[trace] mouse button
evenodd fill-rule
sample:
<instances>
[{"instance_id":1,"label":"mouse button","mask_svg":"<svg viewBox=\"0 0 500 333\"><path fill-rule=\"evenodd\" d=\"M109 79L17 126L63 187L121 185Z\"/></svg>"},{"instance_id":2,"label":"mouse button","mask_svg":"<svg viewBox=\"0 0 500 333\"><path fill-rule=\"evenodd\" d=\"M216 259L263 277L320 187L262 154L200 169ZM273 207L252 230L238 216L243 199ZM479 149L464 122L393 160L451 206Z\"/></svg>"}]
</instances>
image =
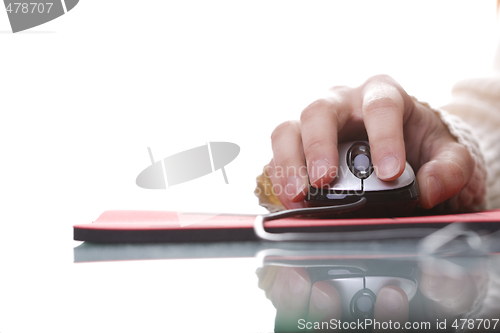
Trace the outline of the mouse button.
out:
<instances>
[{"instance_id":1,"label":"mouse button","mask_svg":"<svg viewBox=\"0 0 500 333\"><path fill-rule=\"evenodd\" d=\"M414 181L415 177L414 173L410 165L406 162L406 167L404 172L398 179L391 181L383 181L379 179L375 173L372 173L368 178L363 181L363 185L364 191L378 191L391 190L401 188L410 185Z\"/></svg>"},{"instance_id":2,"label":"mouse button","mask_svg":"<svg viewBox=\"0 0 500 333\"><path fill-rule=\"evenodd\" d=\"M338 175L334 179L328 186L328 190L341 191L345 191L349 190L354 191L362 191L362 180L356 177L349 171L344 175L341 168Z\"/></svg>"},{"instance_id":3,"label":"mouse button","mask_svg":"<svg viewBox=\"0 0 500 333\"><path fill-rule=\"evenodd\" d=\"M338 144L338 152L339 160L338 158L339 166L339 173L341 173L345 170L348 170L349 167L347 163L347 155L349 150L354 143L355 142L346 142L348 143L344 143Z\"/></svg>"},{"instance_id":4,"label":"mouse button","mask_svg":"<svg viewBox=\"0 0 500 333\"><path fill-rule=\"evenodd\" d=\"M339 161L339 167L337 171L337 176L333 180L328 186L327 189L337 191L362 191L362 184L361 180L352 174L347 163L346 155L348 151L355 142L348 142L346 143L342 143L338 145Z\"/></svg>"},{"instance_id":5,"label":"mouse button","mask_svg":"<svg viewBox=\"0 0 500 333\"><path fill-rule=\"evenodd\" d=\"M364 288L364 283L362 277L355 277L351 278L343 278L324 280L331 285L336 289L339 294L341 300L342 312L342 318L345 320L351 320L356 319L351 316L351 313L349 307L351 300L354 296L358 292Z\"/></svg>"},{"instance_id":6,"label":"mouse button","mask_svg":"<svg viewBox=\"0 0 500 333\"><path fill-rule=\"evenodd\" d=\"M398 179L391 181L383 181L379 179L375 173L372 173L368 178L363 180L363 185L364 191L378 191L391 190L399 188L399 183Z\"/></svg>"},{"instance_id":7,"label":"mouse button","mask_svg":"<svg viewBox=\"0 0 500 333\"><path fill-rule=\"evenodd\" d=\"M370 289L373 293L377 294L383 287L388 286L395 286L400 288L407 294L408 300L411 300L415 294L417 290L417 286L415 282L411 280L405 278L385 276L370 276L365 278L366 288Z\"/></svg>"},{"instance_id":8,"label":"mouse button","mask_svg":"<svg viewBox=\"0 0 500 333\"><path fill-rule=\"evenodd\" d=\"M415 174L412 168L409 164L410 163L406 162L405 169L403 173L398 179L400 181L401 187L403 187L411 184L415 179Z\"/></svg>"},{"instance_id":9,"label":"mouse button","mask_svg":"<svg viewBox=\"0 0 500 333\"><path fill-rule=\"evenodd\" d=\"M340 278L327 280L325 281L335 287L341 296L345 296L350 299L353 295L359 291L359 290L364 288L364 284L363 277L354 277L350 278Z\"/></svg>"},{"instance_id":10,"label":"mouse button","mask_svg":"<svg viewBox=\"0 0 500 333\"><path fill-rule=\"evenodd\" d=\"M359 267L347 266L338 266L336 267L330 267L330 268L327 272L327 274L333 278L337 276L350 275L361 275L363 274L365 270Z\"/></svg>"}]
</instances>

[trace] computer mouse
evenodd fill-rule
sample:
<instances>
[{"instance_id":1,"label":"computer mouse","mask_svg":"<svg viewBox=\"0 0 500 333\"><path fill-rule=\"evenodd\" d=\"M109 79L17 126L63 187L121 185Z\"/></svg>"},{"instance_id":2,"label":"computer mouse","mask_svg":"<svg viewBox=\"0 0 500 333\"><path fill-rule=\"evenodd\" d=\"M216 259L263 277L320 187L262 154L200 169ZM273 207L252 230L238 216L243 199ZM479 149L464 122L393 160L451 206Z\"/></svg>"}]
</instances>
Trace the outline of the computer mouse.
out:
<instances>
[{"instance_id":1,"label":"computer mouse","mask_svg":"<svg viewBox=\"0 0 500 333\"><path fill-rule=\"evenodd\" d=\"M421 274L417 258L411 256L387 257L365 256L361 255L353 256L339 255L338 248L333 252L324 247L319 246L312 251L303 249L295 251L265 250L259 254L263 260L263 266L292 267L305 269L310 279L311 288L316 282L322 281L332 285L340 296L340 305L342 309L342 321L349 322L374 318L375 303L380 290L385 287L398 287L406 294L408 302L412 301L416 295L419 287Z\"/></svg>"},{"instance_id":2,"label":"computer mouse","mask_svg":"<svg viewBox=\"0 0 500 333\"><path fill-rule=\"evenodd\" d=\"M373 318L376 299L377 295L382 288L386 286L393 286L398 287L406 293L408 301L412 300L416 293L419 285L420 271L417 264L410 260L368 259L366 260L358 260L351 262L345 260L333 261L327 264L317 265L309 265L306 269L311 279L311 284L317 281L324 281L334 286L338 292L341 299L342 313L342 321L353 321Z\"/></svg>"},{"instance_id":3,"label":"computer mouse","mask_svg":"<svg viewBox=\"0 0 500 333\"><path fill-rule=\"evenodd\" d=\"M417 207L419 194L415 173L407 161L405 169L400 177L392 181L383 181L378 178L374 170L371 158L369 141L354 141L338 144L339 162L339 168L336 178L329 184L321 189L310 186L305 201L306 207L317 207L341 205L356 202L362 197L366 198L366 204L356 212L356 216L401 216L408 215Z\"/></svg>"}]
</instances>

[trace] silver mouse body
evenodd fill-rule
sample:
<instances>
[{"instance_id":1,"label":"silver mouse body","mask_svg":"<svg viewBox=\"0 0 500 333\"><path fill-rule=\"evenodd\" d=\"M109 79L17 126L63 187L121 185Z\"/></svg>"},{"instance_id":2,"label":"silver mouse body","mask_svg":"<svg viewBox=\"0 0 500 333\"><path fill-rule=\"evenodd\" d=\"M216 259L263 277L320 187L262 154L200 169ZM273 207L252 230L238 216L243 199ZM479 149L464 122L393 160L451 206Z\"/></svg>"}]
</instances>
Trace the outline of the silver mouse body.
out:
<instances>
[{"instance_id":1,"label":"silver mouse body","mask_svg":"<svg viewBox=\"0 0 500 333\"><path fill-rule=\"evenodd\" d=\"M378 178L374 170L371 160L370 147L368 141L354 141L338 144L339 160L339 167L336 178L329 184L323 188L317 188L310 186L305 202L308 207L332 206L352 203L364 196L367 200L367 204L355 214L359 216L375 217L384 216L404 216L412 212L417 205L419 195L415 174L411 166L407 162L405 169L400 177L392 181L383 181Z\"/></svg>"}]
</instances>

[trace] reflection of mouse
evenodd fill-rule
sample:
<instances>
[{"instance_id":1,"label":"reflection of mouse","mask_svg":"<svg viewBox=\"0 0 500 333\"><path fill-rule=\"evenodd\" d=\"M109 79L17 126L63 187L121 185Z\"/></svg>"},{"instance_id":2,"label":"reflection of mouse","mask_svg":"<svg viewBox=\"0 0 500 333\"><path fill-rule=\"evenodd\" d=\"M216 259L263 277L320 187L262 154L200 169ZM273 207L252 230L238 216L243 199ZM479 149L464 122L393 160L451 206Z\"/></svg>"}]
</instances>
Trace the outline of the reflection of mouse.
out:
<instances>
[{"instance_id":1,"label":"reflection of mouse","mask_svg":"<svg viewBox=\"0 0 500 333\"><path fill-rule=\"evenodd\" d=\"M305 200L307 207L332 206L355 202L361 197L365 197L367 201L366 205L358 211L355 215L384 216L396 216L410 214L418 203L418 188L413 170L407 162L403 173L398 179L388 182L380 180L376 175L372 164L369 144L365 141L355 141L338 145L339 159L339 167L336 178L326 187L322 188L309 187L309 192Z\"/></svg>"},{"instance_id":2,"label":"reflection of mouse","mask_svg":"<svg viewBox=\"0 0 500 333\"><path fill-rule=\"evenodd\" d=\"M409 302L414 297L418 288L418 283L420 272L417 266L414 262L402 260L401 261L376 259L349 263L345 261L340 261L335 264L333 262L328 265L316 266L308 266L307 270L311 279L312 284L317 281L325 281L335 287L341 297L342 303L342 321L351 321L367 319L372 319L377 294L384 286L395 286L400 288L406 293Z\"/></svg>"}]
</instances>

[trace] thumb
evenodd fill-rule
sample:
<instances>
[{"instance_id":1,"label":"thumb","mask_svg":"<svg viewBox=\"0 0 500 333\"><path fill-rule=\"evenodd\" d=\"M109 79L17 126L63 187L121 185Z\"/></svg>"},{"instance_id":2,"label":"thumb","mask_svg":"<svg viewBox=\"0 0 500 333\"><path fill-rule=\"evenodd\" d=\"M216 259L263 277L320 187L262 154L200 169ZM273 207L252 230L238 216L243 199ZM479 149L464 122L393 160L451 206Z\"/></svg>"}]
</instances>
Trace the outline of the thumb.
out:
<instances>
[{"instance_id":1,"label":"thumb","mask_svg":"<svg viewBox=\"0 0 500 333\"><path fill-rule=\"evenodd\" d=\"M474 167L474 161L466 148L462 145L453 141L445 144L434 143L435 148L431 153L431 159L420 168L417 174L417 179L420 190L420 204L424 209L429 209L459 193L462 188L468 183L472 175Z\"/></svg>"}]
</instances>

